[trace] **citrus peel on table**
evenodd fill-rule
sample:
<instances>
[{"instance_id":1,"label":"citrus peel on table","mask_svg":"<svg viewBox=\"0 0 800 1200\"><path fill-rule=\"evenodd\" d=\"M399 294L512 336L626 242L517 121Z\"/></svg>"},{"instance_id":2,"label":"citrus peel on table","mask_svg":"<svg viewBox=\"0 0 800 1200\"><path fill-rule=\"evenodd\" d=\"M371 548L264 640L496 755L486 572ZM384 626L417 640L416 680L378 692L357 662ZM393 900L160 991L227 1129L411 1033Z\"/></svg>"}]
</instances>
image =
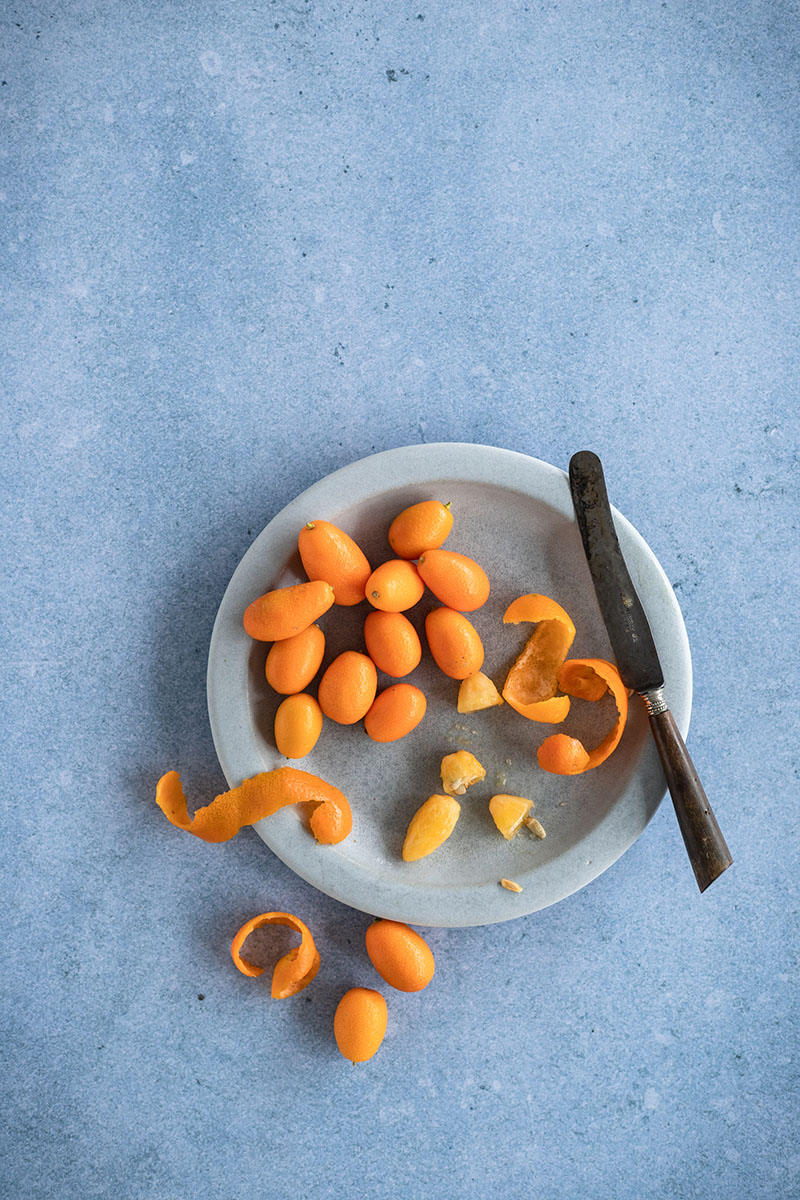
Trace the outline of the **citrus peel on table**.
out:
<instances>
[{"instance_id":1,"label":"citrus peel on table","mask_svg":"<svg viewBox=\"0 0 800 1200\"><path fill-rule=\"evenodd\" d=\"M249 935L256 930L270 924L286 926L300 933L302 942L278 960L273 971L271 993L273 999L287 998L303 990L316 977L320 964L320 957L309 929L300 919L291 914L283 912L268 912L252 918L239 929L231 944L231 953L234 964L241 973L252 978L260 977L264 969L243 957L241 951Z\"/></svg>"},{"instance_id":2,"label":"citrus peel on table","mask_svg":"<svg viewBox=\"0 0 800 1200\"><path fill-rule=\"evenodd\" d=\"M543 769L553 774L574 775L599 766L614 752L622 736L628 713L628 692L615 666L604 659L573 659L565 662L558 673L558 686L568 695L595 702L610 691L616 705L618 714L616 723L603 740L592 750L587 751L580 741L565 734L554 734L547 738L537 750L537 760Z\"/></svg>"},{"instance_id":3,"label":"citrus peel on table","mask_svg":"<svg viewBox=\"0 0 800 1200\"><path fill-rule=\"evenodd\" d=\"M260 773L243 781L241 785L217 796L210 804L197 810L193 818L189 818L186 800L178 773L172 770L159 779L156 791L156 802L169 821L175 826L208 842L218 843L230 840L243 827L271 815L285 806L300 803L316 805L308 823L317 841L324 844L337 844L345 839L352 830L352 815L348 801L341 791L315 775L290 767L281 767L274 770Z\"/></svg>"}]
</instances>

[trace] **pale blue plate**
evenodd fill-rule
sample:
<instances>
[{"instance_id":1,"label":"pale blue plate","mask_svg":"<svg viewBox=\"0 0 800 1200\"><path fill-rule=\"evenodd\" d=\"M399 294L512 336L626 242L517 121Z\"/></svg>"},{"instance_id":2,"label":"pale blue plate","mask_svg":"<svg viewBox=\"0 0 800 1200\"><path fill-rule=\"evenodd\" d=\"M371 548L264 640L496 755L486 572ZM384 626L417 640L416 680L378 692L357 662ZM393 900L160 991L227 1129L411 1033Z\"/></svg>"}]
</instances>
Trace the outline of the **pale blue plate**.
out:
<instances>
[{"instance_id":1,"label":"pale blue plate","mask_svg":"<svg viewBox=\"0 0 800 1200\"><path fill-rule=\"evenodd\" d=\"M291 763L335 783L350 799L354 822L352 835L338 846L319 846L307 829L307 815L288 808L254 826L265 843L295 872L322 891L354 908L418 925L471 926L507 920L549 906L594 880L630 847L652 817L667 789L641 701L634 695L624 739L603 766L575 778L553 777L539 769L534 752L547 735L560 730L580 737L589 746L600 740L616 718L610 697L596 704L575 701L562 727L528 722L506 705L464 717L456 712L458 684L441 674L427 653L410 679L425 691L429 708L421 725L407 738L389 745L375 745L359 725L345 728L327 720L317 747L307 759ZM220 607L211 642L208 673L209 714L217 754L229 784L288 762L275 749L271 726L279 699L266 684L263 667L268 646L252 642L242 628L242 612L253 599L269 589L306 580L295 546L303 523L317 517L340 525L359 542L373 565L393 557L385 534L393 517L410 503L431 497L451 502L455 521L446 547L478 559L489 575L493 588L486 606L470 616L486 646L485 670L499 686L532 627L502 625L502 613L521 593L541 592L559 601L572 616L578 632L569 657L612 657L588 571L564 471L509 450L471 444L444 443L401 448L370 456L327 476L287 505L258 536L235 570ZM690 649L678 603L662 567L637 531L615 510L619 539L635 585L647 611L664 670L667 698L684 737L688 729L692 687ZM439 765L443 755L457 748L470 749L487 769L487 778L460 798L462 813L453 835L437 852L415 864L403 863L400 853L409 818L429 795L441 791ZM487 801L498 791L529 796L548 837L540 842L525 831L506 843L491 821ZM327 637L325 665L344 648L362 649L366 603L355 608L332 608L319 622ZM410 616L423 637L424 615L437 603L428 592ZM498 885L503 876L523 886L517 895ZM379 676L379 688L395 681Z\"/></svg>"}]
</instances>

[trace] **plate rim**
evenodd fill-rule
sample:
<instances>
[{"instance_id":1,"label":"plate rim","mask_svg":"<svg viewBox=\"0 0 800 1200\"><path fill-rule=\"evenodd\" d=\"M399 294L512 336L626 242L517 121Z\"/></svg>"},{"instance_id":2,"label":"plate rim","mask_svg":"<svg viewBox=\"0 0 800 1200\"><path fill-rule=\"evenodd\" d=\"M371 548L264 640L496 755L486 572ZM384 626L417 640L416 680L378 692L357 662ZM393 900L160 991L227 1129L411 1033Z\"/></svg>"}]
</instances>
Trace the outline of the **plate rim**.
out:
<instances>
[{"instance_id":1,"label":"plate rim","mask_svg":"<svg viewBox=\"0 0 800 1200\"><path fill-rule=\"evenodd\" d=\"M260 531L237 564L226 587L216 615L210 641L207 668L207 704L213 742L221 768L230 787L242 782L230 759L237 756L226 720L232 706L249 711L246 682L239 695L225 684L231 652L229 638L249 655L252 643L241 627L241 603L236 604L236 622L230 623L232 599L257 563L264 577L262 547L285 527L293 530L292 549L296 549L296 524L292 524L292 512L328 490L341 496L341 484L346 477L348 489L368 487L368 495L356 495L352 503L361 505L391 489L429 481L437 477L455 482L483 482L509 488L548 504L574 522L574 512L562 502L568 473L554 465L515 450L473 442L433 442L392 448L359 458L318 479L278 510ZM361 869L341 871L345 864L356 867L352 860L333 859L331 848L318 845L301 822L284 823L279 813L252 826L271 851L297 875L328 896L357 910L422 926L471 927L515 919L551 906L589 885L631 849L658 810L667 790L667 784L644 819L634 824L609 852L593 851L585 869L564 888L556 888L551 899L532 904L520 895L513 911L508 911L507 896L496 883L435 888L441 908L430 903L430 889L412 889L410 904L392 897L397 885L382 887L376 875L367 877ZM668 689L671 707L684 738L688 733L692 702L692 664L688 637L677 597L655 553L630 521L611 505L621 542L630 543L658 577L663 593L660 599L669 610L680 668L671 678ZM604 819L564 854L551 861L543 870L591 849L618 810L631 785L630 781ZM555 492L555 499L515 483L497 473L498 464L538 475L541 490ZM482 912L473 916L466 901L483 892ZM461 459L457 467L442 468L442 459ZM407 478L392 478L398 465ZM419 904L421 894L429 897L428 902Z\"/></svg>"}]
</instances>

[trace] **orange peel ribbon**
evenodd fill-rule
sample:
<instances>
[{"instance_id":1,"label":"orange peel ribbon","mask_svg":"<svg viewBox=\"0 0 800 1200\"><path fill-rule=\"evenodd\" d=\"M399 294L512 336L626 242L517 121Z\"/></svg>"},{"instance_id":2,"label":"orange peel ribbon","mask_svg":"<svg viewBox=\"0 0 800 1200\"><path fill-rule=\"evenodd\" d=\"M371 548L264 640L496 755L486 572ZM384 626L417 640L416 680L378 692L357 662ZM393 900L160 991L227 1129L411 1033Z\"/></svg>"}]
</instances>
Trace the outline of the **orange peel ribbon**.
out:
<instances>
[{"instance_id":1,"label":"orange peel ribbon","mask_svg":"<svg viewBox=\"0 0 800 1200\"><path fill-rule=\"evenodd\" d=\"M608 691L612 693L618 712L617 721L610 732L593 750L587 751L579 740L563 734L552 735L544 741L537 751L537 760L543 769L555 774L574 775L596 767L605 761L617 747L624 731L628 713L628 692L615 666L604 659L575 659L564 662L558 674L558 685L562 691L574 697L592 701L598 700Z\"/></svg>"},{"instance_id":2,"label":"orange peel ribbon","mask_svg":"<svg viewBox=\"0 0 800 1200\"><path fill-rule=\"evenodd\" d=\"M217 796L210 804L196 811L193 820L189 818L185 795L177 771L169 771L158 781L155 801L169 821L175 826L208 842L218 843L230 840L243 827L268 816L288 805L306 802L315 806L309 821L311 830L318 842L325 844L337 844L346 838L352 829L352 815L348 801L341 791L313 774L290 767L281 767L244 780L241 785Z\"/></svg>"},{"instance_id":3,"label":"orange peel ribbon","mask_svg":"<svg viewBox=\"0 0 800 1200\"><path fill-rule=\"evenodd\" d=\"M570 700L567 695L556 695L559 672L576 634L575 625L563 607L549 597L538 594L526 594L516 599L507 609L503 618L504 623L532 622L538 625L507 675L502 694L508 704L527 719L554 724L563 721L569 712Z\"/></svg>"},{"instance_id":4,"label":"orange peel ribbon","mask_svg":"<svg viewBox=\"0 0 800 1200\"><path fill-rule=\"evenodd\" d=\"M241 950L250 933L264 926L273 924L286 926L300 933L302 942L278 960L273 972L271 988L272 999L287 998L303 990L316 976L320 965L320 957L309 929L300 919L291 914L282 912L268 912L252 918L239 929L231 944L231 954L235 965L242 974L252 978L259 977L265 969L242 957Z\"/></svg>"}]
</instances>

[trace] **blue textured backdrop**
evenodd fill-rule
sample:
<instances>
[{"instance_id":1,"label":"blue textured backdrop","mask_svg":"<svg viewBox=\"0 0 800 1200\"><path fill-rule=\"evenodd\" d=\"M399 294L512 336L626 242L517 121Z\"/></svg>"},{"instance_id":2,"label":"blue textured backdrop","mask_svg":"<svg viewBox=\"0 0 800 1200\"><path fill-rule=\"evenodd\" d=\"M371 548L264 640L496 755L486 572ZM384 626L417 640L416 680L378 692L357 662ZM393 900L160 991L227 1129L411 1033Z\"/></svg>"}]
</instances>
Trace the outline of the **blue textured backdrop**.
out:
<instances>
[{"instance_id":1,"label":"blue textured backdrop","mask_svg":"<svg viewBox=\"0 0 800 1200\"><path fill-rule=\"evenodd\" d=\"M360 3L63 2L6 4L2 40L3 391L5 804L2 1193L15 1198L153 1198L543 1197L547 1200L798 1196L796 959L798 299L797 6L793 3L623 2ZM700 899L667 803L632 851L591 887L546 912L496 928L432 933L439 972L422 996L391 996L391 1028L380 1056L356 1071L336 1054L331 1012L344 987L367 980L361 916L313 891L274 859L250 830L219 848L170 830L152 805L155 778L177 765L196 795L222 786L207 723L203 674L213 617L233 567L264 522L306 485L370 451L427 440L469 440L511 447L563 466L584 445L602 453L618 504L654 547L677 591L691 639L697 688L690 743L737 863ZM231 968L227 945L240 920L269 906L301 912L318 935L324 970L302 998L275 1005Z\"/></svg>"}]
</instances>

